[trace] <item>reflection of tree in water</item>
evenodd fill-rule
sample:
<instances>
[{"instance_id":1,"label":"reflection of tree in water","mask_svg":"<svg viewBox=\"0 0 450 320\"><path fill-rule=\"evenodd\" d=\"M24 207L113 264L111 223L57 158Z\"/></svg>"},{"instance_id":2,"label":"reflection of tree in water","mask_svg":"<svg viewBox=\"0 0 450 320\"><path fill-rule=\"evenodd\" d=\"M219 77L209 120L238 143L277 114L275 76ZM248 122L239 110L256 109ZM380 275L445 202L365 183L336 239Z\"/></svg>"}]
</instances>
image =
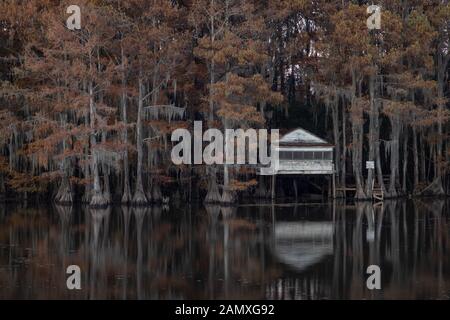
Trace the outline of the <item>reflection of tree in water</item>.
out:
<instances>
[{"instance_id":1,"label":"reflection of tree in water","mask_svg":"<svg viewBox=\"0 0 450 320\"><path fill-rule=\"evenodd\" d=\"M237 208L213 206L202 208L187 206L164 211L161 207L133 208L122 207L98 210L57 206L51 213L49 209L11 208L0 207L0 298L162 299L167 298L211 299L270 298L278 299L335 298L428 298L445 297L449 289L449 220L445 201L417 202L387 202L382 206L375 207L371 204L285 207L266 206L242 207ZM332 248L318 260L304 258L283 261L277 250L290 247L290 240L297 250L290 253L314 252L314 248ZM383 271L381 292L367 290L365 284L365 270L369 264L379 264ZM79 265L82 271L82 291L67 291L65 268L71 264ZM330 237L317 242L313 230L321 226L331 233ZM283 223L285 230L291 232L289 241L280 242L276 235ZM294 264L301 260L303 268Z\"/></svg>"},{"instance_id":2,"label":"reflection of tree in water","mask_svg":"<svg viewBox=\"0 0 450 320\"><path fill-rule=\"evenodd\" d=\"M89 238L89 272L86 285L89 285L89 297L92 299L103 299L108 298L107 293L107 281L108 271L105 269L111 265L106 261L109 257L113 256L116 263L120 256L116 257L111 254L115 252L108 242L108 236L109 222L111 214L111 208L101 209L90 209L90 208L86 210L86 220L90 219L89 235L85 237Z\"/></svg>"},{"instance_id":3,"label":"reflection of tree in water","mask_svg":"<svg viewBox=\"0 0 450 320\"><path fill-rule=\"evenodd\" d=\"M61 257L60 262L60 267L62 271L65 267L69 265L67 257L70 253L71 243L71 238L70 229L73 213L73 206L65 206L55 205L54 208L56 213L58 217L58 223L60 227L59 231L60 239L58 242L59 244L59 249L58 253Z\"/></svg>"},{"instance_id":4,"label":"reflection of tree in water","mask_svg":"<svg viewBox=\"0 0 450 320\"><path fill-rule=\"evenodd\" d=\"M396 299L447 298L450 290L450 260L449 217L444 213L447 209L445 201L434 201L431 205L421 201L409 202L385 201L384 205L375 206L365 203L360 203L353 206L337 205L333 207L334 224L333 239L334 252L332 256L324 258L322 262L301 273L289 271L276 283L269 287L269 298L279 299L283 298L310 299L330 298L359 299ZM380 265L382 273L382 290L368 290L366 286L366 268L371 264Z\"/></svg>"},{"instance_id":5,"label":"reflection of tree in water","mask_svg":"<svg viewBox=\"0 0 450 320\"><path fill-rule=\"evenodd\" d=\"M215 213L209 215L211 218L217 220L210 223L210 235L215 237L214 260L209 271L210 273L209 278L214 280L213 290L207 298L223 298L227 299L254 298L262 298L265 294L265 282L269 283L270 278L275 274L276 270L265 266L269 264L269 262L264 254L269 229L263 224L258 222L260 217L252 217L244 214L238 215L235 208L227 207L221 207L219 216L217 213L217 208Z\"/></svg>"}]
</instances>

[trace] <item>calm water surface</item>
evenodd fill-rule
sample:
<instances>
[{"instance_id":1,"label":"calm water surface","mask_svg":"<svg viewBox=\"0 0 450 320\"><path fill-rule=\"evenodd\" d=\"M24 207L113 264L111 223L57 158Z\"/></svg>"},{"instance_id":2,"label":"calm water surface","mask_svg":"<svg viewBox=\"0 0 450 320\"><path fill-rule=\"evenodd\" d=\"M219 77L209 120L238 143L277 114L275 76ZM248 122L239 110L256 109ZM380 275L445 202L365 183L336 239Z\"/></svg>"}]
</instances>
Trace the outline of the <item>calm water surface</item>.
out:
<instances>
[{"instance_id":1,"label":"calm water surface","mask_svg":"<svg viewBox=\"0 0 450 320\"><path fill-rule=\"evenodd\" d=\"M371 204L345 205L336 203L308 205L246 205L235 208L207 207L186 204L140 209L116 207L105 210L93 210L82 207L0 205L0 299L450 299L450 203L437 200L406 202L386 202L378 207ZM66 267L73 264L80 266L82 273L82 290L69 291L66 286ZM381 266L382 275L382 290L369 291L366 286L366 268L373 264Z\"/></svg>"}]
</instances>

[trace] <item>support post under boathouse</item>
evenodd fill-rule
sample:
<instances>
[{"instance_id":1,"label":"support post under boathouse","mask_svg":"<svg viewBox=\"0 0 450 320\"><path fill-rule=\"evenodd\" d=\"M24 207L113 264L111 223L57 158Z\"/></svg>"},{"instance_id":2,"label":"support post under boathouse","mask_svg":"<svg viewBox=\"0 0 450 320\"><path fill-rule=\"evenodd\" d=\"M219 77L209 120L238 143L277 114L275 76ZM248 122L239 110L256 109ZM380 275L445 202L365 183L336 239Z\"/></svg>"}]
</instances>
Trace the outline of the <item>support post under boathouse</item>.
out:
<instances>
[{"instance_id":1,"label":"support post under boathouse","mask_svg":"<svg viewBox=\"0 0 450 320\"><path fill-rule=\"evenodd\" d=\"M332 180L332 196L336 199L336 188L334 159L333 155L335 146L304 129L298 128L288 133L280 138L275 149L279 154L279 158L278 163L274 163L269 167L260 168L259 175L271 177L271 198L275 200L276 180L277 175L288 175L292 176L303 175L320 175L331 176ZM294 181L294 189L296 189L296 184Z\"/></svg>"}]
</instances>

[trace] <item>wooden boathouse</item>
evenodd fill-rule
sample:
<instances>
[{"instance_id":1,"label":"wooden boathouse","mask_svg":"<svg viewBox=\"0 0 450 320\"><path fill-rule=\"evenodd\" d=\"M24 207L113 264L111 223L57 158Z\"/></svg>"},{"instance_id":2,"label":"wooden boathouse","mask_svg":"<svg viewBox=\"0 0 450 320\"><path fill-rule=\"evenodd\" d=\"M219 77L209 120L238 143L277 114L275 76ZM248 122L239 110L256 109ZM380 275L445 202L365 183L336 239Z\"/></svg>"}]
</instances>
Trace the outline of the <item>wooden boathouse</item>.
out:
<instances>
[{"instance_id":1,"label":"wooden boathouse","mask_svg":"<svg viewBox=\"0 0 450 320\"><path fill-rule=\"evenodd\" d=\"M278 161L269 167L260 168L259 175L264 176L271 176L271 198L275 199L276 175L289 175L293 176L300 175L326 175L332 177L332 187L333 197L336 198L335 170L334 167L334 145L329 143L321 138L302 128L298 128L288 133L280 138L275 148L279 155ZM294 188L296 186L294 179Z\"/></svg>"}]
</instances>

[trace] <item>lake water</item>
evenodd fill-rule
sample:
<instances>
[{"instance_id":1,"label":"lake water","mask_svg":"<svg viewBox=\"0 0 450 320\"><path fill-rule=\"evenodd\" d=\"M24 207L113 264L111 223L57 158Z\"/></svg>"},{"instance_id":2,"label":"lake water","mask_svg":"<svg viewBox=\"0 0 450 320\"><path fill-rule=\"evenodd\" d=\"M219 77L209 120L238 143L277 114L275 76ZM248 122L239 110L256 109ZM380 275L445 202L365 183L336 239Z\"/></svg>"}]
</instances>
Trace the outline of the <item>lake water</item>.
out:
<instances>
[{"instance_id":1,"label":"lake water","mask_svg":"<svg viewBox=\"0 0 450 320\"><path fill-rule=\"evenodd\" d=\"M337 203L319 204L245 205L234 208L183 204L143 209L133 209L119 206L104 210L93 210L79 206L72 207L24 205L0 205L0 299L450 299L450 203L438 200L416 200L418 201L388 202L375 206L371 204L345 205ZM66 267L77 264L81 269L81 290L68 290L66 284ZM368 265L379 265L381 272L381 290L369 290L366 285Z\"/></svg>"}]
</instances>

